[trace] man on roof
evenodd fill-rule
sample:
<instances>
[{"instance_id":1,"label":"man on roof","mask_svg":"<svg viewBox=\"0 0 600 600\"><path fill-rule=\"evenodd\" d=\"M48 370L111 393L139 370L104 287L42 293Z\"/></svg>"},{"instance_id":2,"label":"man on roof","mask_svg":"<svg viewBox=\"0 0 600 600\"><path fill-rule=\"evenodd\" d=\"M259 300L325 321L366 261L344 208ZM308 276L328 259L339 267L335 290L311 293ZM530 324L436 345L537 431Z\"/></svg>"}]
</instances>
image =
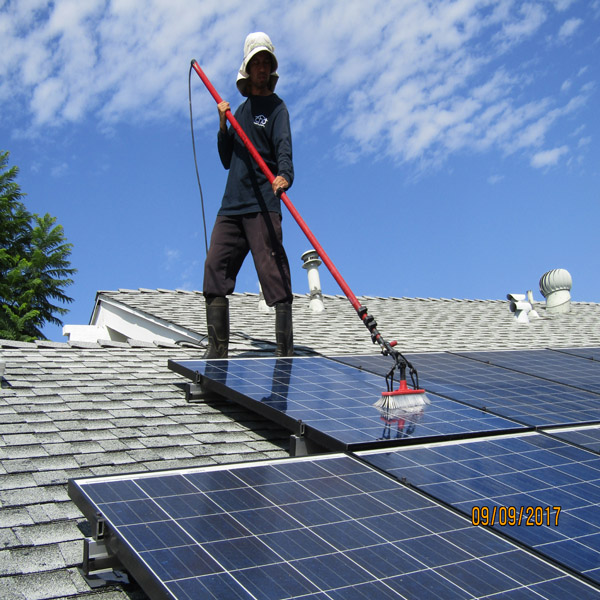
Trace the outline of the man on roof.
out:
<instances>
[{"instance_id":1,"label":"man on roof","mask_svg":"<svg viewBox=\"0 0 600 600\"><path fill-rule=\"evenodd\" d=\"M294 174L292 159L292 145L288 111L283 101L274 92L278 77L277 70L278 64L271 39L264 32L248 34L244 46L244 58L237 77L237 88L246 99L235 112L235 117L269 168L276 176L271 185L251 156L240 138L227 123L226 114L230 107L229 102L224 101L218 104L219 119L218 150L223 166L229 170L225 191L212 233L205 265L203 291L206 303L208 346L204 358L227 358L229 338L229 308L227 296L234 291L237 276L247 254L251 252L266 303L276 309L276 356L289 356L293 355L292 296L289 264L282 242L280 194L292 185Z\"/></svg>"}]
</instances>

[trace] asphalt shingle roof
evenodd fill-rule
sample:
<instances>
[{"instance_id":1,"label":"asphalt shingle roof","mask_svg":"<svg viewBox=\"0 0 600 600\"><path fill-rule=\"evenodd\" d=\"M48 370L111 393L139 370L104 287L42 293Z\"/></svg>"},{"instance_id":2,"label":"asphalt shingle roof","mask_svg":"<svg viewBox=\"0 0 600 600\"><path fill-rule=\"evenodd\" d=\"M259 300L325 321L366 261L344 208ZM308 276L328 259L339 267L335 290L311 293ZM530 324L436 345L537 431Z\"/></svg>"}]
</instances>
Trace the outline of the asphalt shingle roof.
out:
<instances>
[{"instance_id":1,"label":"asphalt shingle roof","mask_svg":"<svg viewBox=\"0 0 600 600\"><path fill-rule=\"evenodd\" d=\"M225 402L190 404L186 402L181 378L167 369L169 358L189 359L198 357L198 351L173 347L97 347L78 348L67 345L19 344L4 341L0 356L5 363L5 382L0 392L0 590L0 599L87 598L93 591L77 569L82 560L82 515L66 495L68 478L164 469L287 456L287 434L271 424L236 406ZM127 591L121 587L108 588L95 598L117 600L141 593L134 587Z\"/></svg>"},{"instance_id":2,"label":"asphalt shingle roof","mask_svg":"<svg viewBox=\"0 0 600 600\"><path fill-rule=\"evenodd\" d=\"M79 572L86 521L67 495L68 478L157 470L287 456L288 433L235 405L217 399L197 404L186 403L182 378L167 369L167 361L199 358L199 348L129 342L72 343L40 342L32 344L0 340L0 361L6 364L0 399L0 599L43 600L66 598L105 600L146 597L136 585L110 585L94 590ZM527 325L517 324L504 301L396 298L358 298L379 322L379 329L387 339L397 339L402 351L464 350L585 346L600 346L600 304L573 303L571 313L552 317L546 314L543 305L535 305L542 318ZM326 310L318 315L310 312L308 295L294 297L295 342L300 351L327 354L376 352L367 332L345 297L324 296ZM202 335L206 330L203 296L197 292L158 290L100 291L97 301L108 299L145 315L159 318ZM273 349L274 314L259 313L257 294L236 294L231 297L232 354L271 353Z\"/></svg>"},{"instance_id":3,"label":"asphalt shingle roof","mask_svg":"<svg viewBox=\"0 0 600 600\"><path fill-rule=\"evenodd\" d=\"M573 302L569 313L548 316L543 302L533 304L541 318L526 324L517 323L506 300L470 300L450 299L358 297L377 321L380 332L388 339L396 339L401 349L408 352L535 348L600 345L600 303ZM310 312L308 295L295 295L293 307L295 344L323 354L377 352L366 330L345 296L324 296L325 311L317 314ZM204 300L200 292L157 290L121 290L112 292L100 292L98 296L107 298L202 334L206 332ZM258 294L234 294L231 298L231 326L234 349L247 350L258 348L237 334L257 340L274 341L274 313L266 314L258 311Z\"/></svg>"}]
</instances>

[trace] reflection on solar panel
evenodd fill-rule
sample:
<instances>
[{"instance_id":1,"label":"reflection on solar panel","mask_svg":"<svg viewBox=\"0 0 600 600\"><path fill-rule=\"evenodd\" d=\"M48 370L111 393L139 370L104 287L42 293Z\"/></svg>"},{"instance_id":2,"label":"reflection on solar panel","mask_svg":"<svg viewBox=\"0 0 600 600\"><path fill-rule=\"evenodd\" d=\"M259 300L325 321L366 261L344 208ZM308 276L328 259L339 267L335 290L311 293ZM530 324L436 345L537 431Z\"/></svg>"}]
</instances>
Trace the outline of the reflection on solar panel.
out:
<instances>
[{"instance_id":1,"label":"reflection on solar panel","mask_svg":"<svg viewBox=\"0 0 600 600\"><path fill-rule=\"evenodd\" d=\"M106 521L106 532L119 559L138 579L150 597L195 600L199 598L268 599L298 598L328 600L379 598L483 598L495 594L504 598L547 598L556 600L598 598L599 591L481 527L473 527L469 520L443 507L355 459L340 454L308 459L288 459L255 464L70 481L70 494L86 514L100 513Z\"/></svg>"},{"instance_id":2,"label":"reflection on solar panel","mask_svg":"<svg viewBox=\"0 0 600 600\"><path fill-rule=\"evenodd\" d=\"M596 425L597 426L578 427L574 428L550 430L551 435L555 436L574 444L595 452L600 453L600 426Z\"/></svg>"},{"instance_id":3,"label":"reflection on solar panel","mask_svg":"<svg viewBox=\"0 0 600 600\"><path fill-rule=\"evenodd\" d=\"M385 388L384 379L321 357L298 357L281 359L233 359L227 360L169 362L170 368L194 380L200 373L204 384L213 386L214 390L277 422L297 434L303 426L304 435L327 449L336 450L356 449L380 446L408 438L437 438L450 435L467 436L482 432L516 430L522 426L495 415L436 396L430 395L432 402L427 407L405 411L383 412L373 406Z\"/></svg>"},{"instance_id":4,"label":"reflection on solar panel","mask_svg":"<svg viewBox=\"0 0 600 600\"><path fill-rule=\"evenodd\" d=\"M468 442L450 443L383 452L360 453L362 457L370 463L408 482L438 499L455 507L481 525L489 525L550 558L600 583L600 456L542 434L529 434Z\"/></svg>"},{"instance_id":5,"label":"reflection on solar panel","mask_svg":"<svg viewBox=\"0 0 600 600\"><path fill-rule=\"evenodd\" d=\"M467 355L482 359L478 360L448 353L415 354L407 356L418 370L420 385L428 391L478 407L484 407L491 412L530 426L545 426L600 422L600 396L564 385L482 362L484 356L491 354L505 356L512 352L490 353L480 352ZM381 356L365 357L335 357L337 359L374 372L381 372L385 367ZM574 376L574 381L579 382L580 369ZM575 357L576 364L589 362Z\"/></svg>"},{"instance_id":6,"label":"reflection on solar panel","mask_svg":"<svg viewBox=\"0 0 600 600\"><path fill-rule=\"evenodd\" d=\"M561 352L550 350L530 350L522 351L483 352L459 353L463 356L486 362L527 374L572 386L589 391L600 393L600 362Z\"/></svg>"}]
</instances>

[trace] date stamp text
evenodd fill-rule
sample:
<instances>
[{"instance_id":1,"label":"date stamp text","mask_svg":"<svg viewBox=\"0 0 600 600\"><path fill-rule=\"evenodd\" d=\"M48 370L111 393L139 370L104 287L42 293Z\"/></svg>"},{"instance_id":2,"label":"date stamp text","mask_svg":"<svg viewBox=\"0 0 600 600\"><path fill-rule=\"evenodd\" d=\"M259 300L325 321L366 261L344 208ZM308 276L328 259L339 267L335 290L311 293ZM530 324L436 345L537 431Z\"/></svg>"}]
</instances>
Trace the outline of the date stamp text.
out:
<instances>
[{"instance_id":1,"label":"date stamp text","mask_svg":"<svg viewBox=\"0 0 600 600\"><path fill-rule=\"evenodd\" d=\"M492 506L487 506L473 506L471 512L471 522L473 526L492 526L496 525L503 526L552 526L557 527L559 522L559 517L561 510L561 506L500 506L496 505Z\"/></svg>"}]
</instances>

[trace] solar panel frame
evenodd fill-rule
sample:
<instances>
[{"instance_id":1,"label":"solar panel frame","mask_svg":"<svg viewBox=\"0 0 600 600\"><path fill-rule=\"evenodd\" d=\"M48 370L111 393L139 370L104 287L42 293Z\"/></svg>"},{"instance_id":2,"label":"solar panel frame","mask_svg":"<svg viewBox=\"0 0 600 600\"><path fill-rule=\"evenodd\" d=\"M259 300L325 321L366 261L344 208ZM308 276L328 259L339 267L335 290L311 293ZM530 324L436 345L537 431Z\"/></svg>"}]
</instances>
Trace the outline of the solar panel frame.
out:
<instances>
[{"instance_id":1,"label":"solar panel frame","mask_svg":"<svg viewBox=\"0 0 600 600\"><path fill-rule=\"evenodd\" d=\"M83 511L106 519L107 544L152 599L190 600L200 597L255 598L279 599L300 596L317 600L362 598L366 597L403 598L409 590L437 589L446 598L482 597L484 593L534 593L550 586L561 586L560 593L550 588L540 597L563 600L565 592L581 600L598 596L598 591L487 530L473 527L466 518L401 484L393 478L349 455L327 455L319 457L284 459L69 481L69 494ZM166 518L147 521L123 504L158 501L190 492L190 484L197 490L193 494L215 498L227 490L237 493L243 505L195 517L166 513ZM245 509L242 490L260 492L263 486L284 483L305 484L315 499ZM241 519L268 509L284 513L289 524L270 532L264 527L271 519ZM468 583L460 579L470 573ZM128 498L120 503L115 498Z\"/></svg>"},{"instance_id":2,"label":"solar panel frame","mask_svg":"<svg viewBox=\"0 0 600 600\"><path fill-rule=\"evenodd\" d=\"M170 368L206 388L232 400L288 429L294 434L312 441L322 448L332 451L350 451L443 438L466 437L495 432L522 431L526 426L501 416L439 396L430 395L433 401L425 409L387 414L373 406L375 402L386 388L384 380L377 376L323 357L295 357L280 359L266 358L169 362Z\"/></svg>"}]
</instances>

